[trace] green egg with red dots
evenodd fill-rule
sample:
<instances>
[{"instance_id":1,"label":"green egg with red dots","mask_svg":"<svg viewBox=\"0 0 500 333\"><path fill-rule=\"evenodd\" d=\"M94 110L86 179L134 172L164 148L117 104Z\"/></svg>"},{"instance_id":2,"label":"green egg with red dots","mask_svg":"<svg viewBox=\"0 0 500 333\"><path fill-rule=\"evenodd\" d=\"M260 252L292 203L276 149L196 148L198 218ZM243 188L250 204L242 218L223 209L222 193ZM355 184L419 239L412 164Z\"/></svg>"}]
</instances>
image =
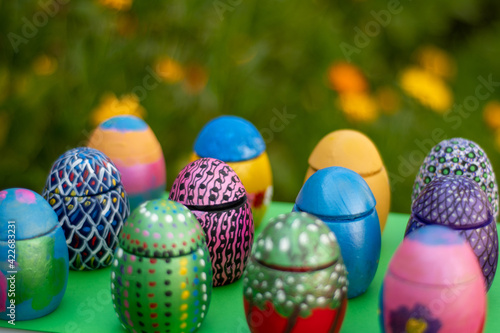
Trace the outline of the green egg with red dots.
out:
<instances>
[{"instance_id":1,"label":"green egg with red dots","mask_svg":"<svg viewBox=\"0 0 500 333\"><path fill-rule=\"evenodd\" d=\"M144 332L195 332L201 325L208 312L212 289L212 269L204 231L195 216L182 204L165 199L146 202L136 208L124 226L119 238L119 243L111 269L111 288L113 304L118 318L124 328L129 332L137 333Z\"/></svg>"}]
</instances>

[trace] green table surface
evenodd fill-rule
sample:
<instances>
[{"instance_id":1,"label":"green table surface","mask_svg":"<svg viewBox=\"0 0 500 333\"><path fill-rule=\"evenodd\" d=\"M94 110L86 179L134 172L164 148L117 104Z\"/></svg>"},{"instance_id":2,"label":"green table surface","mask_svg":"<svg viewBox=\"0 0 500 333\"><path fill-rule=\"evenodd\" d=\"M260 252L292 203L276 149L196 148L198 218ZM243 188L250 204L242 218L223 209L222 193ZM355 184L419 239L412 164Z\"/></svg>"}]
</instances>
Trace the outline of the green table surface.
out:
<instances>
[{"instance_id":1,"label":"green table surface","mask_svg":"<svg viewBox=\"0 0 500 333\"><path fill-rule=\"evenodd\" d=\"M91 272L78 272L70 271L68 285L65 295L59 307L52 313L39 319L28 321L16 321L15 327L4 321L0 321L0 327L5 327L45 332L86 333L122 333L126 332L121 326L114 312L111 300L110 287L110 270L109 268ZM346 315L341 332L379 332L378 313L378 294L389 262L395 250L401 241L409 216L405 214L391 213L382 237L382 251L377 273L374 279L366 293L354 299L349 300ZM244 315L242 295L242 279L230 285L214 289L209 310L205 320L198 331L200 333L245 333L249 331ZM500 309L500 283L494 284L488 294L488 312L485 332L500 332L500 317L498 313ZM266 214L263 225L272 217L283 213L290 212L293 204L274 202Z\"/></svg>"}]
</instances>

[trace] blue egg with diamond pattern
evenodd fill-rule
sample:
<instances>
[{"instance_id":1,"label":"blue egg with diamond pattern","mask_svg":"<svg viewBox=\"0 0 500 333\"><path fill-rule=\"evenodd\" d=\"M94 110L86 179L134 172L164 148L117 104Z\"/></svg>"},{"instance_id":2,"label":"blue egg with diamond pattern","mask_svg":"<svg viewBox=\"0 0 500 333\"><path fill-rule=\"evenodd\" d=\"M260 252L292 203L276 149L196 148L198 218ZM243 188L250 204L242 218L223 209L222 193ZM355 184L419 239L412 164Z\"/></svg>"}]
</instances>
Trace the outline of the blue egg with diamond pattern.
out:
<instances>
[{"instance_id":1,"label":"blue egg with diamond pattern","mask_svg":"<svg viewBox=\"0 0 500 333\"><path fill-rule=\"evenodd\" d=\"M122 227L130 212L128 197L121 182L121 176L117 168L107 156L98 150L91 148L81 147L67 151L54 163L46 182L42 195L47 200L54 210L64 231L68 247L70 268L74 270L93 270L109 266L118 243L118 236Z\"/></svg>"}]
</instances>

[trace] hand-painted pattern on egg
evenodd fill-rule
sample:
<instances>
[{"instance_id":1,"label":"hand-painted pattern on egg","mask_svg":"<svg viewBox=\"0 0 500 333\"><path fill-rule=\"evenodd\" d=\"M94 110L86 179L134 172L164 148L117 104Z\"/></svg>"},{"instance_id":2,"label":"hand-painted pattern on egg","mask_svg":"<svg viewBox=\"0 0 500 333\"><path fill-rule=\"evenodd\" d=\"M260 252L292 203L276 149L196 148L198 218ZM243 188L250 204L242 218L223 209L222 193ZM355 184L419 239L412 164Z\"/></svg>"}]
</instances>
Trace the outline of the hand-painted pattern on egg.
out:
<instances>
[{"instance_id":1,"label":"hand-painted pattern on egg","mask_svg":"<svg viewBox=\"0 0 500 333\"><path fill-rule=\"evenodd\" d=\"M166 168L161 146L148 124L138 117L126 115L113 117L100 124L94 131L87 146L100 150L113 161L121 175L121 179L129 198L131 211L143 202L158 198L164 193L166 184Z\"/></svg>"},{"instance_id":2,"label":"hand-painted pattern on egg","mask_svg":"<svg viewBox=\"0 0 500 333\"><path fill-rule=\"evenodd\" d=\"M191 162L203 157L209 157L221 160L228 164L236 173L245 187L247 194L247 199L251 208L255 226L257 228L265 214L272 198L273 193L272 172L270 162L267 154L265 142L261 134L253 124L245 119L234 116L220 116L207 123L199 133L194 146L194 152L191 157Z\"/></svg>"},{"instance_id":3,"label":"hand-painted pattern on egg","mask_svg":"<svg viewBox=\"0 0 500 333\"><path fill-rule=\"evenodd\" d=\"M214 286L219 286L231 283L240 278L242 274L252 247L254 230L251 210L246 198L245 189L235 172L224 162L210 158L203 158L188 164L179 174L173 184L169 198L185 205L193 212L200 222L207 235L207 241L212 261Z\"/></svg>"},{"instance_id":4,"label":"hand-painted pattern on egg","mask_svg":"<svg viewBox=\"0 0 500 333\"><path fill-rule=\"evenodd\" d=\"M112 260L113 253L118 243L118 235L122 227L123 222L129 215L129 206L127 194L124 190L119 172L109 158L99 151L91 148L75 148L65 153L54 163L44 188L43 195L57 214L60 223L65 233L69 250L70 268L76 270L91 270L109 266Z\"/></svg>"},{"instance_id":5,"label":"hand-painted pattern on egg","mask_svg":"<svg viewBox=\"0 0 500 333\"><path fill-rule=\"evenodd\" d=\"M413 188L412 201L416 199L425 186L436 177L452 175L462 175L474 180L487 195L488 199L492 206L494 216L496 221L498 215L499 199L497 181L491 164L486 154L482 148L472 141L461 138L453 138L441 142L434 147L425 159L418 172Z\"/></svg>"},{"instance_id":6,"label":"hand-painted pattern on egg","mask_svg":"<svg viewBox=\"0 0 500 333\"><path fill-rule=\"evenodd\" d=\"M491 287L497 267L498 257L498 238L496 224L493 218L490 204L485 193L481 190L476 182L466 177L451 176L436 178L425 187L413 204L412 209L412 214L408 223L406 231L406 236L416 229L429 224L436 224L448 226L456 231L468 241L477 257L487 284L487 290Z\"/></svg>"},{"instance_id":7,"label":"hand-painted pattern on egg","mask_svg":"<svg viewBox=\"0 0 500 333\"><path fill-rule=\"evenodd\" d=\"M484 279L474 254L464 238L451 229L443 226L433 225L420 228L409 234L403 241L396 251L391 260L380 293L380 321L382 332L392 333L411 332L483 332L486 313L486 292Z\"/></svg>"},{"instance_id":8,"label":"hand-painted pattern on egg","mask_svg":"<svg viewBox=\"0 0 500 333\"><path fill-rule=\"evenodd\" d=\"M64 296L68 279L69 268L68 259L68 250L65 237L56 215L47 202L38 194L30 190L17 188L0 191L0 320L30 320L44 316L52 312L58 307Z\"/></svg>"},{"instance_id":9,"label":"hand-painted pattern on egg","mask_svg":"<svg viewBox=\"0 0 500 333\"><path fill-rule=\"evenodd\" d=\"M339 332L347 306L347 284L346 271L335 236L322 221L307 213L289 213L272 219L258 237L243 279L243 293L246 316L251 332L256 333L316 332L321 333Z\"/></svg>"},{"instance_id":10,"label":"hand-painted pattern on egg","mask_svg":"<svg viewBox=\"0 0 500 333\"><path fill-rule=\"evenodd\" d=\"M124 225L120 238L120 243L111 270L111 292L116 314L125 329L129 332L194 332L200 327L207 314L210 302L212 289L212 272L209 253L206 246L205 235L198 221L188 209L179 203L164 199L145 202L136 209Z\"/></svg>"}]
</instances>

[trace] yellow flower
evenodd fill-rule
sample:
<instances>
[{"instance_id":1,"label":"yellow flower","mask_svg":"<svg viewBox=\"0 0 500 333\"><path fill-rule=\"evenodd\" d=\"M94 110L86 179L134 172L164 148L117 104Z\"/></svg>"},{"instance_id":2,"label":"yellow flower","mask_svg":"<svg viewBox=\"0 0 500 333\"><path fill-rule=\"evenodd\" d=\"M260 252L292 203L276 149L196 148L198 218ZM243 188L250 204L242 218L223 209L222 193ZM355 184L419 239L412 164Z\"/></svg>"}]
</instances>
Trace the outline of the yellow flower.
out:
<instances>
[{"instance_id":1,"label":"yellow flower","mask_svg":"<svg viewBox=\"0 0 500 333\"><path fill-rule=\"evenodd\" d=\"M420 66L425 70L437 76L447 79L453 78L456 73L456 65L454 61L449 54L442 50L436 47L432 46L426 46L417 51L417 60Z\"/></svg>"},{"instance_id":2,"label":"yellow flower","mask_svg":"<svg viewBox=\"0 0 500 333\"><path fill-rule=\"evenodd\" d=\"M415 98L423 105L439 113L444 113L448 111L452 103L453 96L451 91L444 81L439 77L424 70L417 67L411 67L403 71L400 80L401 85L403 90L411 96Z\"/></svg>"},{"instance_id":3,"label":"yellow flower","mask_svg":"<svg viewBox=\"0 0 500 333\"><path fill-rule=\"evenodd\" d=\"M192 94L197 94L201 92L205 87L207 83L209 76L207 70L203 66L196 64L186 67L185 74L184 89L187 93Z\"/></svg>"},{"instance_id":4,"label":"yellow flower","mask_svg":"<svg viewBox=\"0 0 500 333\"><path fill-rule=\"evenodd\" d=\"M411 333L424 333L427 329L428 326L426 321L423 319L419 319L411 318L407 321L406 326L406 332Z\"/></svg>"},{"instance_id":5,"label":"yellow flower","mask_svg":"<svg viewBox=\"0 0 500 333\"><path fill-rule=\"evenodd\" d=\"M132 4L132 0L98 0L100 4L106 7L117 10L122 11L128 10L130 9Z\"/></svg>"},{"instance_id":6,"label":"yellow flower","mask_svg":"<svg viewBox=\"0 0 500 333\"><path fill-rule=\"evenodd\" d=\"M376 120L378 116L378 112L376 103L373 98L369 95L365 93L347 93L339 95L339 106L346 116L348 120L355 122L372 122Z\"/></svg>"},{"instance_id":7,"label":"yellow flower","mask_svg":"<svg viewBox=\"0 0 500 333\"><path fill-rule=\"evenodd\" d=\"M328 77L329 83L332 89L340 93L358 93L367 91L368 87L368 84L364 76L360 70L355 66L345 62L340 62L332 65L328 70Z\"/></svg>"},{"instance_id":8,"label":"yellow flower","mask_svg":"<svg viewBox=\"0 0 500 333\"><path fill-rule=\"evenodd\" d=\"M33 65L33 69L36 75L45 76L53 74L56 69L57 69L58 65L57 59L50 57L46 55L42 55L38 57L34 61Z\"/></svg>"},{"instance_id":9,"label":"yellow flower","mask_svg":"<svg viewBox=\"0 0 500 333\"><path fill-rule=\"evenodd\" d=\"M91 116L93 125L96 126L102 122L112 117L120 115L132 115L143 118L145 114L145 110L139 103L139 98L134 94L123 95L119 100L113 93L108 93L103 96L100 103L92 112Z\"/></svg>"},{"instance_id":10,"label":"yellow flower","mask_svg":"<svg viewBox=\"0 0 500 333\"><path fill-rule=\"evenodd\" d=\"M167 82L172 84L181 81L184 77L184 71L181 65L176 61L168 57L166 57L157 62L156 67L155 65L156 72L161 78Z\"/></svg>"},{"instance_id":11,"label":"yellow flower","mask_svg":"<svg viewBox=\"0 0 500 333\"><path fill-rule=\"evenodd\" d=\"M400 97L396 91L390 87L380 87L376 92L376 97L377 103L381 111L386 114L394 114L399 111L400 105Z\"/></svg>"},{"instance_id":12,"label":"yellow flower","mask_svg":"<svg viewBox=\"0 0 500 333\"><path fill-rule=\"evenodd\" d=\"M491 101L487 103L487 104L484 108L483 112L483 116L485 121L487 125L496 130L500 128L500 102L496 101Z\"/></svg>"}]
</instances>

